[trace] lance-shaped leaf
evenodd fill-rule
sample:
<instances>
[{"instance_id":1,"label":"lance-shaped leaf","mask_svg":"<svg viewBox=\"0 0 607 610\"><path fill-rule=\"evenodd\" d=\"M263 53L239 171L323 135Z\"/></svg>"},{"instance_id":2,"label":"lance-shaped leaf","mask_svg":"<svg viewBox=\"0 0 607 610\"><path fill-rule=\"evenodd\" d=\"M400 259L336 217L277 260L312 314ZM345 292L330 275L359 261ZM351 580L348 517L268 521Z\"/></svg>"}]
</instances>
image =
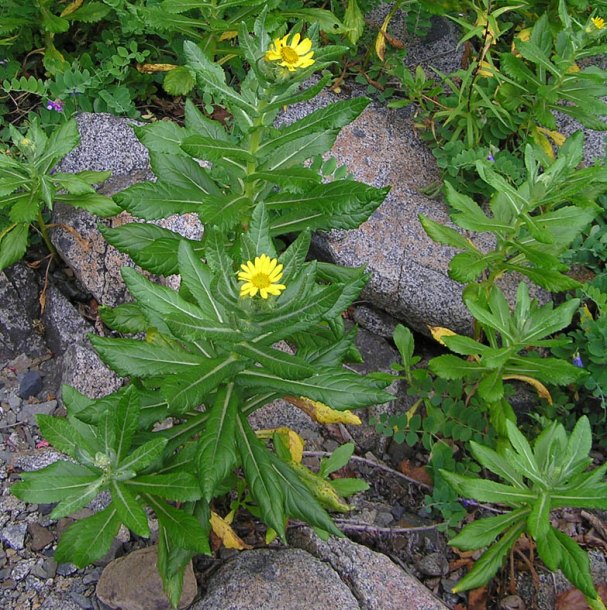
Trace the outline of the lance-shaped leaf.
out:
<instances>
[{"instance_id":1,"label":"lance-shaped leaf","mask_svg":"<svg viewBox=\"0 0 607 610\"><path fill-rule=\"evenodd\" d=\"M529 504L537 498L537 494L530 490L518 488L491 481L468 477L441 470L441 473L453 488L463 497L471 497L482 502L490 502L501 503L515 506L521 503Z\"/></svg>"},{"instance_id":2,"label":"lance-shaped leaf","mask_svg":"<svg viewBox=\"0 0 607 610\"><path fill-rule=\"evenodd\" d=\"M172 541L168 532L161 524L159 526L157 552L158 556L157 561L157 567L163 583L163 589L169 600L174 608L178 607L182 594L183 580L185 571L195 552L181 548Z\"/></svg>"},{"instance_id":3,"label":"lance-shaped leaf","mask_svg":"<svg viewBox=\"0 0 607 610\"><path fill-rule=\"evenodd\" d=\"M196 518L184 510L176 508L150 495L145 495L146 502L150 505L163 528L166 530L173 543L181 548L205 554L209 554L209 545L206 533Z\"/></svg>"},{"instance_id":4,"label":"lance-shaped leaf","mask_svg":"<svg viewBox=\"0 0 607 610\"><path fill-rule=\"evenodd\" d=\"M525 524L515 524L503 534L499 541L492 545L476 562L472 570L453 587L452 591L456 592L468 590L480 587L489 581L497 572L500 568L504 558L524 530Z\"/></svg>"},{"instance_id":5,"label":"lance-shaped leaf","mask_svg":"<svg viewBox=\"0 0 607 610\"><path fill-rule=\"evenodd\" d=\"M78 458L78 450L82 447L83 443L81 436L65 418L55 417L49 415L39 414L36 418L42 437L50 443L55 448L71 457Z\"/></svg>"},{"instance_id":6,"label":"lance-shaped leaf","mask_svg":"<svg viewBox=\"0 0 607 610\"><path fill-rule=\"evenodd\" d=\"M183 140L181 147L186 153L198 159L211 160L220 160L226 157L232 158L248 162L255 162L255 158L251 153L230 141L223 141L199 135L192 135Z\"/></svg>"},{"instance_id":7,"label":"lance-shaped leaf","mask_svg":"<svg viewBox=\"0 0 607 610\"><path fill-rule=\"evenodd\" d=\"M165 150L150 153L150 164L155 175L161 180L174 185L185 192L189 189L203 201L207 196L219 195L221 191L210 176L208 170L203 167L196 161L188 156L180 149L179 154L175 154Z\"/></svg>"},{"instance_id":8,"label":"lance-shaped leaf","mask_svg":"<svg viewBox=\"0 0 607 610\"><path fill-rule=\"evenodd\" d=\"M266 207L264 203L258 203L252 214L248 234L256 257L264 253L273 259L276 255L275 247L269 233L270 227L270 218Z\"/></svg>"},{"instance_id":9,"label":"lance-shaped leaf","mask_svg":"<svg viewBox=\"0 0 607 610\"><path fill-rule=\"evenodd\" d=\"M198 500L201 496L200 488L196 479L191 473L185 472L175 472L168 474L158 474L142 475L124 482L133 493L154 495L169 500L182 502Z\"/></svg>"},{"instance_id":10,"label":"lance-shaped leaf","mask_svg":"<svg viewBox=\"0 0 607 610\"><path fill-rule=\"evenodd\" d=\"M207 265L203 264L191 245L183 239L179 245L178 260L181 277L184 284L196 300L201 310L205 313L206 317L215 320L220 323L224 323L224 313L221 307L216 301L210 287L211 285L211 273Z\"/></svg>"},{"instance_id":11,"label":"lance-shaped leaf","mask_svg":"<svg viewBox=\"0 0 607 610\"><path fill-rule=\"evenodd\" d=\"M521 475L513 468L511 463L506 458L490 448L473 441L470 442L471 451L477 461L484 467L496 474L516 487L524 488L524 486Z\"/></svg>"},{"instance_id":12,"label":"lance-shaped leaf","mask_svg":"<svg viewBox=\"0 0 607 610\"><path fill-rule=\"evenodd\" d=\"M200 340L206 340L214 342L224 345L242 340L243 337L241 332L232 328L226 324L222 324L216 321L206 319L190 317L186 317L181 314L169 314L165 320L172 333L178 338L193 342Z\"/></svg>"},{"instance_id":13,"label":"lance-shaped leaf","mask_svg":"<svg viewBox=\"0 0 607 610\"><path fill-rule=\"evenodd\" d=\"M51 503L58 502L68 497L81 494L95 481L100 478L101 473L96 473L81 465L60 460L40 470L22 473L20 481L11 486L11 492L17 497L27 502L36 503Z\"/></svg>"},{"instance_id":14,"label":"lance-shaped leaf","mask_svg":"<svg viewBox=\"0 0 607 610\"><path fill-rule=\"evenodd\" d=\"M130 453L119 465L120 472L126 473L137 472L144 469L158 459L162 454L168 442L166 438L153 438L142 445Z\"/></svg>"},{"instance_id":15,"label":"lance-shaped leaf","mask_svg":"<svg viewBox=\"0 0 607 610\"><path fill-rule=\"evenodd\" d=\"M479 519L467 525L455 536L450 540L448 544L464 551L480 549L490 545L504 531L518 522L522 524L529 513L529 508L523 508L498 516Z\"/></svg>"},{"instance_id":16,"label":"lance-shaped leaf","mask_svg":"<svg viewBox=\"0 0 607 610\"><path fill-rule=\"evenodd\" d=\"M137 535L148 538L150 533L147 516L143 508L124 483L112 480L111 491L113 504L122 523Z\"/></svg>"},{"instance_id":17,"label":"lance-shaped leaf","mask_svg":"<svg viewBox=\"0 0 607 610\"><path fill-rule=\"evenodd\" d=\"M230 138L221 122L212 119L208 117L199 110L189 97L185 104L185 123L191 135L195 133L214 139L221 140L229 140Z\"/></svg>"},{"instance_id":18,"label":"lance-shaped leaf","mask_svg":"<svg viewBox=\"0 0 607 610\"><path fill-rule=\"evenodd\" d=\"M97 309L101 319L108 327L119 332L127 334L134 334L146 331L149 326L149 323L145 316L141 307L134 303L125 303L115 307L101 306Z\"/></svg>"},{"instance_id":19,"label":"lance-shaped leaf","mask_svg":"<svg viewBox=\"0 0 607 610\"><path fill-rule=\"evenodd\" d=\"M285 530L284 490L272 466L268 451L258 439L244 416L239 414L236 424L237 445L245 475L252 496L259 507L262 520L284 538Z\"/></svg>"},{"instance_id":20,"label":"lance-shaped leaf","mask_svg":"<svg viewBox=\"0 0 607 610\"><path fill-rule=\"evenodd\" d=\"M201 49L194 42L186 41L184 44L184 52L186 56L188 65L194 70L199 84L204 90L211 90L217 95L224 99L225 102L238 107L253 116L258 114L255 106L241 97L230 87L225 83L225 73L219 65L210 61Z\"/></svg>"},{"instance_id":21,"label":"lance-shaped leaf","mask_svg":"<svg viewBox=\"0 0 607 610\"><path fill-rule=\"evenodd\" d=\"M290 379L302 379L307 378L314 374L317 369L301 358L267 346L262 347L258 347L251 343L239 343L232 346L233 351L247 358L263 365L266 369L275 374Z\"/></svg>"},{"instance_id":22,"label":"lance-shaped leaf","mask_svg":"<svg viewBox=\"0 0 607 610\"><path fill-rule=\"evenodd\" d=\"M152 153L159 153L171 156L179 156L186 157L180 146L182 141L188 136L194 133L189 127L183 127L172 121L158 121L140 126L134 127L135 134L142 144Z\"/></svg>"},{"instance_id":23,"label":"lance-shaped leaf","mask_svg":"<svg viewBox=\"0 0 607 610\"><path fill-rule=\"evenodd\" d=\"M191 353L173 346L150 345L141 341L128 339L119 339L91 336L90 341L104 362L122 376L152 377L157 375L180 374L199 366L204 363L205 359L202 355Z\"/></svg>"},{"instance_id":24,"label":"lance-shaped leaf","mask_svg":"<svg viewBox=\"0 0 607 610\"><path fill-rule=\"evenodd\" d=\"M190 212L198 212L201 208L201 197L205 196L200 190L192 187L176 186L168 181L159 181L154 183L145 183L134 185L114 196L114 200L123 208L134 216L148 220L155 220L167 217L174 214L184 214Z\"/></svg>"},{"instance_id":25,"label":"lance-shaped leaf","mask_svg":"<svg viewBox=\"0 0 607 610\"><path fill-rule=\"evenodd\" d=\"M607 510L607 484L603 483L590 486L586 485L569 489L554 491L551 495L552 508L561 507L576 507L603 510Z\"/></svg>"},{"instance_id":26,"label":"lance-shaped leaf","mask_svg":"<svg viewBox=\"0 0 607 610\"><path fill-rule=\"evenodd\" d=\"M67 516L88 505L100 492L106 485L102 478L98 477L95 481L91 482L86 488L78 490L76 494L68 497L60 501L50 514L51 518L57 520Z\"/></svg>"},{"instance_id":27,"label":"lance-shaped leaf","mask_svg":"<svg viewBox=\"0 0 607 610\"><path fill-rule=\"evenodd\" d=\"M257 154L264 156L269 156L281 145L316 132L328 130L337 131L357 118L371 101L363 96L351 99L340 101L319 109L279 130L259 147Z\"/></svg>"},{"instance_id":28,"label":"lance-shaped leaf","mask_svg":"<svg viewBox=\"0 0 607 610\"><path fill-rule=\"evenodd\" d=\"M110 504L107 508L98 513L84 519L77 521L67 528L60 540L55 553L55 560L61 563L71 562L80 568L83 568L104 556L108 551L114 538L117 535L121 522L114 504Z\"/></svg>"},{"instance_id":29,"label":"lance-shaped leaf","mask_svg":"<svg viewBox=\"0 0 607 610\"><path fill-rule=\"evenodd\" d=\"M329 515L289 466L273 454L269 454L271 465L274 470L276 478L280 483L284 492L286 512L290 516L310 524L338 537L343 537L343 533L336 527Z\"/></svg>"},{"instance_id":30,"label":"lance-shaped leaf","mask_svg":"<svg viewBox=\"0 0 607 610\"><path fill-rule=\"evenodd\" d=\"M200 484L204 497L208 502L212 499L216 486L224 480L237 465L238 461L236 446L235 428L240 400L232 382L218 389L215 401L209 412L207 423L198 443L198 450L196 458Z\"/></svg>"},{"instance_id":31,"label":"lance-shaped leaf","mask_svg":"<svg viewBox=\"0 0 607 610\"><path fill-rule=\"evenodd\" d=\"M118 403L115 413L112 414L112 421L114 429L114 448L118 460L121 461L126 455L131 446L132 440L138 426L140 410L140 397L135 387L130 385Z\"/></svg>"},{"instance_id":32,"label":"lance-shaped leaf","mask_svg":"<svg viewBox=\"0 0 607 610\"><path fill-rule=\"evenodd\" d=\"M551 506L550 495L545 492L540 492L532 507L531 511L527 519L527 529L535 541L545 536L550 526L550 514Z\"/></svg>"},{"instance_id":33,"label":"lance-shaped leaf","mask_svg":"<svg viewBox=\"0 0 607 610\"><path fill-rule=\"evenodd\" d=\"M326 370L307 379L301 380L287 380L262 369L247 370L240 373L237 378L238 383L246 387L268 389L291 395L304 396L313 400L319 401L337 410L359 408L379 404L393 400L394 396L383 390L378 382L344 369L335 368Z\"/></svg>"},{"instance_id":34,"label":"lance-shaped leaf","mask_svg":"<svg viewBox=\"0 0 607 610\"><path fill-rule=\"evenodd\" d=\"M182 413L203 403L208 394L214 390L223 380L233 375L247 364L238 360L233 355L225 355L219 358L207 359L197 367L177 375L171 375L162 382L161 391L172 409Z\"/></svg>"}]
</instances>

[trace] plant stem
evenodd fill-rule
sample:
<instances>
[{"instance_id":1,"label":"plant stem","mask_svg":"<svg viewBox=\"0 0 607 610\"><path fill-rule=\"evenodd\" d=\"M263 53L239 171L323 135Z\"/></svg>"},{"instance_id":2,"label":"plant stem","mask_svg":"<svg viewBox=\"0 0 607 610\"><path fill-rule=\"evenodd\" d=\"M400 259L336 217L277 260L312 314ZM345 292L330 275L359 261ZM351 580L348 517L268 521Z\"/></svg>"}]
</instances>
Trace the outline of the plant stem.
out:
<instances>
[{"instance_id":1,"label":"plant stem","mask_svg":"<svg viewBox=\"0 0 607 610\"><path fill-rule=\"evenodd\" d=\"M58 258L58 254L50 238L48 227L44 219L41 211L39 211L37 220L41 235L46 246L53 259Z\"/></svg>"}]
</instances>

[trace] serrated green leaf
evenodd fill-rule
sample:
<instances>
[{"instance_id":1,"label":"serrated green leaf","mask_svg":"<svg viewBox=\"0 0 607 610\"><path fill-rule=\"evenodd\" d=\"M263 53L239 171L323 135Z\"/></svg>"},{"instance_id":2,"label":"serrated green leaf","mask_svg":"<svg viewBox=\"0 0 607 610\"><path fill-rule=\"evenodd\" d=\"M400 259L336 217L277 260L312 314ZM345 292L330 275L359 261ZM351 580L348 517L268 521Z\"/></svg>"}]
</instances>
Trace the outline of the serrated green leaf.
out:
<instances>
[{"instance_id":1,"label":"serrated green leaf","mask_svg":"<svg viewBox=\"0 0 607 610\"><path fill-rule=\"evenodd\" d=\"M202 495L198 482L193 474L186 472L175 472L168 474L159 474L141 475L133 479L130 479L124 482L132 492L139 494L147 494L160 497L168 500L181 502L192 501L200 499Z\"/></svg>"},{"instance_id":2,"label":"serrated green leaf","mask_svg":"<svg viewBox=\"0 0 607 610\"><path fill-rule=\"evenodd\" d=\"M131 385L127 389L121 398L114 413L112 413L112 418L114 437L114 449L118 460L121 461L126 455L131 446L132 440L138 426L140 410L140 397L135 387Z\"/></svg>"},{"instance_id":3,"label":"serrated green leaf","mask_svg":"<svg viewBox=\"0 0 607 610\"><path fill-rule=\"evenodd\" d=\"M147 516L144 509L138 502L135 497L129 490L125 484L114 480L111 487L112 498L113 504L122 523L138 536L149 537L150 533Z\"/></svg>"},{"instance_id":4,"label":"serrated green leaf","mask_svg":"<svg viewBox=\"0 0 607 610\"><path fill-rule=\"evenodd\" d=\"M531 503L536 499L537 494L526 488L519 488L491 481L472 478L445 471L440 472L453 488L463 497L469 497L482 502L493 502L516 506L522 503Z\"/></svg>"},{"instance_id":5,"label":"serrated green leaf","mask_svg":"<svg viewBox=\"0 0 607 610\"><path fill-rule=\"evenodd\" d=\"M196 458L200 480L200 486L207 502L212 499L216 486L223 481L236 466L238 462L235 431L240 400L232 382L219 389L214 403L209 412L209 418L198 443L198 449Z\"/></svg>"},{"instance_id":6,"label":"serrated green leaf","mask_svg":"<svg viewBox=\"0 0 607 610\"><path fill-rule=\"evenodd\" d=\"M140 307L133 303L125 303L115 307L99 306L98 312L101 319L108 327L121 333L132 334L144 332L148 329L149 324Z\"/></svg>"},{"instance_id":7,"label":"serrated green leaf","mask_svg":"<svg viewBox=\"0 0 607 610\"><path fill-rule=\"evenodd\" d=\"M552 528L552 532L557 541L560 543L561 556L560 567L567 579L586 596L592 599L597 599L598 595L594 586L592 579L588 555L581 549L577 543L568 536L556 528Z\"/></svg>"},{"instance_id":8,"label":"serrated green leaf","mask_svg":"<svg viewBox=\"0 0 607 610\"><path fill-rule=\"evenodd\" d=\"M172 96L187 95L193 89L196 83L195 76L189 68L185 66L180 66L167 73L163 81L163 89Z\"/></svg>"},{"instance_id":9,"label":"serrated green leaf","mask_svg":"<svg viewBox=\"0 0 607 610\"><path fill-rule=\"evenodd\" d=\"M55 196L55 200L69 205L83 209L91 213L104 218L118 215L122 210L112 199L98 193L72 194L63 194L59 193Z\"/></svg>"},{"instance_id":10,"label":"serrated green leaf","mask_svg":"<svg viewBox=\"0 0 607 610\"><path fill-rule=\"evenodd\" d=\"M121 523L115 508L111 503L107 508L98 513L74 523L66 529L60 540L55 553L55 560L61 563L71 562L77 566L83 568L104 556L108 551L114 538L117 534Z\"/></svg>"},{"instance_id":11,"label":"serrated green leaf","mask_svg":"<svg viewBox=\"0 0 607 610\"><path fill-rule=\"evenodd\" d=\"M231 347L237 353L261 365L274 374L291 379L296 380L308 378L315 373L315 368L299 357L277 350L267 346L262 347L258 347L251 343L237 343Z\"/></svg>"},{"instance_id":12,"label":"serrated green leaf","mask_svg":"<svg viewBox=\"0 0 607 610\"><path fill-rule=\"evenodd\" d=\"M58 450L74 458L78 457L78 449L82 444L82 440L79 434L70 424L67 419L49 415L39 414L36 419L42 437Z\"/></svg>"},{"instance_id":13,"label":"serrated green leaf","mask_svg":"<svg viewBox=\"0 0 607 610\"><path fill-rule=\"evenodd\" d=\"M155 438L148 441L130 453L119 465L120 472L137 472L147 467L159 458L162 454L168 442L166 438Z\"/></svg>"},{"instance_id":14,"label":"serrated green leaf","mask_svg":"<svg viewBox=\"0 0 607 610\"><path fill-rule=\"evenodd\" d=\"M470 251L476 251L469 240L454 229L441 224L423 215L419 215L419 220L424 230L433 241L463 250Z\"/></svg>"},{"instance_id":15,"label":"serrated green leaf","mask_svg":"<svg viewBox=\"0 0 607 610\"><path fill-rule=\"evenodd\" d=\"M28 240L28 235L29 225L24 223L13 225L10 229L0 232L0 271L8 267L22 258L27 248Z\"/></svg>"}]
</instances>

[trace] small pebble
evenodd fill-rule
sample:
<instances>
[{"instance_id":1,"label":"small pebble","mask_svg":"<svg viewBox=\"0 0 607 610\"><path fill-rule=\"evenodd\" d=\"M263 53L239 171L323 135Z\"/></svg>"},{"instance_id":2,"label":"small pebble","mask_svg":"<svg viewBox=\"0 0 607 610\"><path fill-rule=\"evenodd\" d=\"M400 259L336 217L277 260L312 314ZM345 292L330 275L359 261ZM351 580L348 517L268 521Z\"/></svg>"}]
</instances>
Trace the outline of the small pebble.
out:
<instances>
[{"instance_id":1,"label":"small pebble","mask_svg":"<svg viewBox=\"0 0 607 610\"><path fill-rule=\"evenodd\" d=\"M70 592L70 597L78 606L84 610L93 610L93 605L90 599L79 593L74 592Z\"/></svg>"},{"instance_id":2,"label":"small pebble","mask_svg":"<svg viewBox=\"0 0 607 610\"><path fill-rule=\"evenodd\" d=\"M37 395L41 391L43 386L42 382L42 378L39 372L35 370L29 370L21 379L19 390L19 395L23 400Z\"/></svg>"},{"instance_id":3,"label":"small pebble","mask_svg":"<svg viewBox=\"0 0 607 610\"><path fill-rule=\"evenodd\" d=\"M448 570L448 562L445 556L440 553L432 553L425 556L418 562L417 567L422 574L433 577L443 576L447 574Z\"/></svg>"},{"instance_id":4,"label":"small pebble","mask_svg":"<svg viewBox=\"0 0 607 610\"><path fill-rule=\"evenodd\" d=\"M69 576L75 573L79 569L74 564L70 563L62 563L57 566L56 573L61 576Z\"/></svg>"},{"instance_id":5,"label":"small pebble","mask_svg":"<svg viewBox=\"0 0 607 610\"><path fill-rule=\"evenodd\" d=\"M23 522L19 522L17 523L12 523L0 530L0 540L10 547L12 549L17 550L21 550L24 548L25 536L27 529L27 523Z\"/></svg>"}]
</instances>

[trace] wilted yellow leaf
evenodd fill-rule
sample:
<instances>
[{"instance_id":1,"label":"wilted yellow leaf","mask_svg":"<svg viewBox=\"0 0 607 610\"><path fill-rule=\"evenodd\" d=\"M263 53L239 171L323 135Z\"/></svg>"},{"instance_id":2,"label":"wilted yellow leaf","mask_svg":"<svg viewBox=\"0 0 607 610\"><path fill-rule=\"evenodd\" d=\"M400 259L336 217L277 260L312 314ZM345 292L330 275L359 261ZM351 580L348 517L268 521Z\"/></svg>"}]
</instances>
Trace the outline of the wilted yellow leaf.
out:
<instances>
[{"instance_id":1,"label":"wilted yellow leaf","mask_svg":"<svg viewBox=\"0 0 607 610\"><path fill-rule=\"evenodd\" d=\"M446 345L442 338L446 336L454 336L458 334L453 331L444 327L432 326L428 326L433 338L442 345L446 347Z\"/></svg>"},{"instance_id":2,"label":"wilted yellow leaf","mask_svg":"<svg viewBox=\"0 0 607 610\"><path fill-rule=\"evenodd\" d=\"M552 139L556 145L560 147L564 144L566 140L566 136L559 132L554 130L550 130L546 128L540 127L542 126L537 126L537 130Z\"/></svg>"},{"instance_id":3,"label":"wilted yellow leaf","mask_svg":"<svg viewBox=\"0 0 607 610\"><path fill-rule=\"evenodd\" d=\"M77 10L83 4L84 0L74 0L74 1L67 5L65 9L61 12L60 17L65 17L71 14Z\"/></svg>"},{"instance_id":4,"label":"wilted yellow leaf","mask_svg":"<svg viewBox=\"0 0 607 610\"><path fill-rule=\"evenodd\" d=\"M553 404L553 400L549 391L541 382L534 378L523 375L508 375L503 377L503 380L516 380L521 381L527 383L535 388L539 396L547 401L551 405Z\"/></svg>"},{"instance_id":5,"label":"wilted yellow leaf","mask_svg":"<svg viewBox=\"0 0 607 610\"><path fill-rule=\"evenodd\" d=\"M314 420L322 424L334 424L338 423L358 425L362 424L360 418L349 411L338 411L320 402L304 397L285 396L285 400L304 411Z\"/></svg>"},{"instance_id":6,"label":"wilted yellow leaf","mask_svg":"<svg viewBox=\"0 0 607 610\"><path fill-rule=\"evenodd\" d=\"M238 35L238 31L234 31L230 30L231 31L225 31L221 34L219 39L220 41L229 40L236 38Z\"/></svg>"},{"instance_id":7,"label":"wilted yellow leaf","mask_svg":"<svg viewBox=\"0 0 607 610\"><path fill-rule=\"evenodd\" d=\"M136 69L141 73L148 74L162 72L167 72L177 68L179 66L172 64L137 64Z\"/></svg>"},{"instance_id":8,"label":"wilted yellow leaf","mask_svg":"<svg viewBox=\"0 0 607 610\"><path fill-rule=\"evenodd\" d=\"M303 455L304 441L302 437L293 430L287 427L281 427L273 429L256 430L257 437L262 439L271 438L274 434L278 434L283 442L288 448L293 460L297 463L301 462Z\"/></svg>"},{"instance_id":9,"label":"wilted yellow leaf","mask_svg":"<svg viewBox=\"0 0 607 610\"><path fill-rule=\"evenodd\" d=\"M300 464L290 463L291 467L295 470L301 480L320 503L324 507L337 512L347 512L353 508L346 503L342 499L329 482Z\"/></svg>"},{"instance_id":10,"label":"wilted yellow leaf","mask_svg":"<svg viewBox=\"0 0 607 610\"><path fill-rule=\"evenodd\" d=\"M220 538L223 544L227 548L231 548L241 550L253 548L245 543L244 543L227 522L216 513L211 511L210 523L213 531L218 538Z\"/></svg>"}]
</instances>

